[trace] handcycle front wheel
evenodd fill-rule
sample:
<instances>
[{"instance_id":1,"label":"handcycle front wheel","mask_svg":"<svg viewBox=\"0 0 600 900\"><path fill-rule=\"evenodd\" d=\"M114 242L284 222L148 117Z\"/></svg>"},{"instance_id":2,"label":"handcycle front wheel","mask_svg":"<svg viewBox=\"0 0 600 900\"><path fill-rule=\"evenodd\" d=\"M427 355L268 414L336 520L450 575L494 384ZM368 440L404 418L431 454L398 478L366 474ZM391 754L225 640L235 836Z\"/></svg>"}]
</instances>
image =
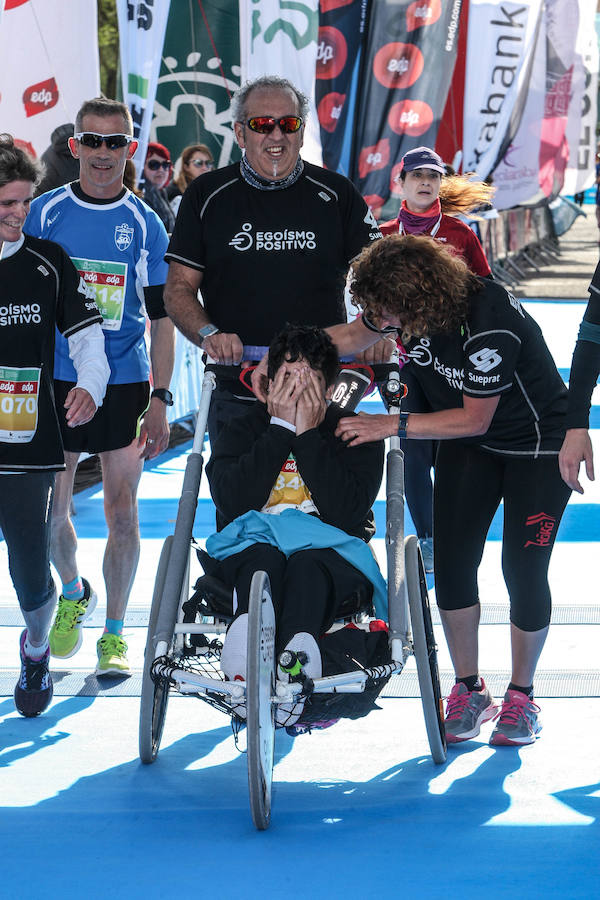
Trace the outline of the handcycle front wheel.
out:
<instances>
[{"instance_id":1,"label":"handcycle front wheel","mask_svg":"<svg viewBox=\"0 0 600 900\"><path fill-rule=\"evenodd\" d=\"M405 541L405 567L413 643L421 698L427 734L432 757L436 764L443 764L446 759L446 743L442 694L440 686L436 644L433 630L425 572L416 535L409 535Z\"/></svg>"},{"instance_id":2,"label":"handcycle front wheel","mask_svg":"<svg viewBox=\"0 0 600 900\"><path fill-rule=\"evenodd\" d=\"M271 701L275 690L275 617L268 575L261 570L253 575L249 595L246 698L247 706L247 758L250 805L253 821L257 829L264 830L270 825L273 764L274 759L275 721L274 707Z\"/></svg>"},{"instance_id":3,"label":"handcycle front wheel","mask_svg":"<svg viewBox=\"0 0 600 900\"><path fill-rule=\"evenodd\" d=\"M141 761L146 764L154 762L158 754L162 737L169 696L169 684L163 681L154 682L151 675L151 670L156 654L156 644L155 635L173 543L173 535L169 535L165 540L162 548L156 575L146 641L142 681L139 728L139 753ZM172 648L176 622L181 599L180 595L179 602L170 613L168 628L170 639L169 652ZM188 562L181 592L187 591L189 577L189 562Z\"/></svg>"}]
</instances>

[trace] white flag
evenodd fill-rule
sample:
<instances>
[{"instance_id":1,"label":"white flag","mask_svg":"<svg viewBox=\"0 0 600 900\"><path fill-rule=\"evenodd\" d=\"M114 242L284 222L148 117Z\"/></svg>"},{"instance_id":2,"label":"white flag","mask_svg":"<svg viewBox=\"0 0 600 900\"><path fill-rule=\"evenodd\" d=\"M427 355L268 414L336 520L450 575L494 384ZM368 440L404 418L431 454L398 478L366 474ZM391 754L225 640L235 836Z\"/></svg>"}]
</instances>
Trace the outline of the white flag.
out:
<instances>
[{"instance_id":1,"label":"white flag","mask_svg":"<svg viewBox=\"0 0 600 900\"><path fill-rule=\"evenodd\" d=\"M97 31L97 13L96 0L30 0L0 0L0 112L1 130L11 133L16 140L38 158L48 147L52 131L60 125L74 122L76 113L84 101L98 95L100 88Z\"/></svg>"},{"instance_id":2,"label":"white flag","mask_svg":"<svg viewBox=\"0 0 600 900\"><path fill-rule=\"evenodd\" d=\"M170 0L162 0L158 3L136 2L129 0L117 0L117 8L119 28L120 56L124 101L130 109L134 125L134 135L140 144L134 160L139 178L144 165L151 124L158 77L170 4Z\"/></svg>"},{"instance_id":3,"label":"white flag","mask_svg":"<svg viewBox=\"0 0 600 900\"><path fill-rule=\"evenodd\" d=\"M524 102L532 50L535 45L542 0L503 0L499 3L488 0L470 0L465 85L463 139L464 149L463 170L476 172L483 179L492 171L509 133L509 126L516 127L514 116L516 102Z\"/></svg>"},{"instance_id":4,"label":"white flag","mask_svg":"<svg viewBox=\"0 0 600 900\"><path fill-rule=\"evenodd\" d=\"M597 114L598 66L599 60L598 41L595 29L596 7L595 0L577 0L579 7L579 27L576 40L576 53L573 92L566 132L569 146L569 158L562 193L573 194L585 190L595 182L596 128Z\"/></svg>"},{"instance_id":5,"label":"white flag","mask_svg":"<svg viewBox=\"0 0 600 900\"><path fill-rule=\"evenodd\" d=\"M318 44L319 0L306 0L291 4L283 4L276 0L256 0L252 4L245 0L239 0L240 46L242 83L264 75L277 75L287 78L310 99L311 105L310 113L305 131L302 157L308 161L320 165L322 160L319 124L314 103L314 92Z\"/></svg>"}]
</instances>

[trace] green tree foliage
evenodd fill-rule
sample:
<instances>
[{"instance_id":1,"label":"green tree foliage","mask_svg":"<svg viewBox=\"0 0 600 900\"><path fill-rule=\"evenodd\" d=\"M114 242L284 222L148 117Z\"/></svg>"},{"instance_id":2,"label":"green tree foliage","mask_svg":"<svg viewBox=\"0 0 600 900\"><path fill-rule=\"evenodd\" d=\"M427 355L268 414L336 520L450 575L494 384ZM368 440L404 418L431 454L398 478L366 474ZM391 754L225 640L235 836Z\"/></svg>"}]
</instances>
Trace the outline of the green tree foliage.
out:
<instances>
[{"instance_id":1,"label":"green tree foliage","mask_svg":"<svg viewBox=\"0 0 600 900\"><path fill-rule=\"evenodd\" d=\"M100 64L101 91L106 97L112 99L117 99L117 83L119 60L119 40L117 14L115 0L98 0L98 37Z\"/></svg>"}]
</instances>

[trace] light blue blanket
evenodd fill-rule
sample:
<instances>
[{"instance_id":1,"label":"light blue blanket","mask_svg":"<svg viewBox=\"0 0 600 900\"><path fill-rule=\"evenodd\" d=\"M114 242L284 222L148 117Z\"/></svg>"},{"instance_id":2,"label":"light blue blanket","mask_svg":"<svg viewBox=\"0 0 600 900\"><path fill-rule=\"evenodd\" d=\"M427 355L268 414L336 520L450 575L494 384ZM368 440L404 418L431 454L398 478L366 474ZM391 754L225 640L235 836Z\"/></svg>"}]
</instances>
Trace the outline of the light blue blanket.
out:
<instances>
[{"instance_id":1,"label":"light blue blanket","mask_svg":"<svg viewBox=\"0 0 600 900\"><path fill-rule=\"evenodd\" d=\"M365 542L296 509L287 509L277 516L252 510L234 520L221 531L212 535L207 539L206 550L214 559L221 560L240 552L256 543L267 543L277 547L288 557L299 550L331 548L362 573L372 583L374 591L373 600L377 617L388 622L386 583L371 551Z\"/></svg>"}]
</instances>

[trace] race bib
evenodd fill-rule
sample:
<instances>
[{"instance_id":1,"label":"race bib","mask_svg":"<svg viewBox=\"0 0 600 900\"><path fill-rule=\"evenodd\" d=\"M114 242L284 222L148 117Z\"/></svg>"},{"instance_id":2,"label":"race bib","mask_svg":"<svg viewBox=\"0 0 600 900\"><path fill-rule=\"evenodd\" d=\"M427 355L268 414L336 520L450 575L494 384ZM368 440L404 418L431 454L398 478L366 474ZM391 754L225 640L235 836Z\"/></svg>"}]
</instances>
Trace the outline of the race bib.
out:
<instances>
[{"instance_id":1,"label":"race bib","mask_svg":"<svg viewBox=\"0 0 600 900\"><path fill-rule=\"evenodd\" d=\"M280 472L266 504L262 511L268 513L274 513L278 514L286 508L295 508L308 513L317 511L309 490L301 476L294 456L290 453Z\"/></svg>"},{"instance_id":2,"label":"race bib","mask_svg":"<svg viewBox=\"0 0 600 900\"><path fill-rule=\"evenodd\" d=\"M16 368L0 367L0 441L8 443L26 443L31 441L36 432L38 420L38 404L41 368Z\"/></svg>"},{"instance_id":3,"label":"race bib","mask_svg":"<svg viewBox=\"0 0 600 900\"><path fill-rule=\"evenodd\" d=\"M103 318L102 329L120 331L123 317L127 276L127 263L71 258L87 288L91 288L97 305Z\"/></svg>"}]
</instances>

